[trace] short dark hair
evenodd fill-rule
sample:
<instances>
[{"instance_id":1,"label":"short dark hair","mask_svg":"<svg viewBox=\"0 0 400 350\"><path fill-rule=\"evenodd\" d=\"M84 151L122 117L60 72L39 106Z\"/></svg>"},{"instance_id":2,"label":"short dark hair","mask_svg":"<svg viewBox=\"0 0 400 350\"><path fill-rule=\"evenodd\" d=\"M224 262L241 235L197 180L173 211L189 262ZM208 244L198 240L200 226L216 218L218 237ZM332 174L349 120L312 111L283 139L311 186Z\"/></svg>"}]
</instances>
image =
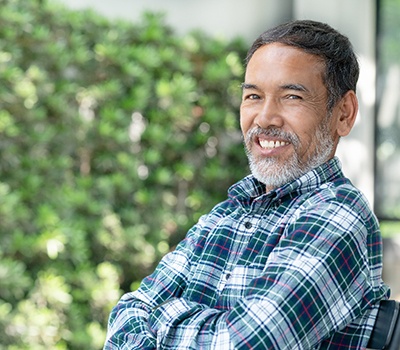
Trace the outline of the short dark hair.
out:
<instances>
[{"instance_id":1,"label":"short dark hair","mask_svg":"<svg viewBox=\"0 0 400 350\"><path fill-rule=\"evenodd\" d=\"M281 43L287 45L296 47L306 52L320 57L325 64L324 83L328 92L327 110L331 111L334 106L344 95L347 91L352 90L356 93L356 87L359 75L359 65L351 43L348 38L325 23L309 20L296 20L279 25L264 32L255 40L248 52L246 59L247 65L256 50L262 46L271 43Z\"/></svg>"}]
</instances>

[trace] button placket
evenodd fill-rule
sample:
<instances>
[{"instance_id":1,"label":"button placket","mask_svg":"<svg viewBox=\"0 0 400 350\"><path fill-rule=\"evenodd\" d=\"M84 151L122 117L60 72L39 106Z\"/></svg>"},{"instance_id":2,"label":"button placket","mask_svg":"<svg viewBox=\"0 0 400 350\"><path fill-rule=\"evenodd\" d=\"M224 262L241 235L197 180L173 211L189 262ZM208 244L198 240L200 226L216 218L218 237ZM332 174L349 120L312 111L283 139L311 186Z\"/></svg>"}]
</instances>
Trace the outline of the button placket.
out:
<instances>
[{"instance_id":1,"label":"button placket","mask_svg":"<svg viewBox=\"0 0 400 350\"><path fill-rule=\"evenodd\" d=\"M217 290L220 292L225 288L225 286L232 276L232 275L230 271L222 274Z\"/></svg>"}]
</instances>

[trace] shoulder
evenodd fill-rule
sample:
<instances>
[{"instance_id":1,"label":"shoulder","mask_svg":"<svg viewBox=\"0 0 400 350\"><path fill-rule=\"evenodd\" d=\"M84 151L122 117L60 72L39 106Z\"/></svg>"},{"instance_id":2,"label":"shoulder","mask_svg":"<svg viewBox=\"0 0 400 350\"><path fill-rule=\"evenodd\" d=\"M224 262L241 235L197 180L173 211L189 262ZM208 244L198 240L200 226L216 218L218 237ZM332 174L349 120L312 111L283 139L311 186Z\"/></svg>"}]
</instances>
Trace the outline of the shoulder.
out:
<instances>
[{"instance_id":1,"label":"shoulder","mask_svg":"<svg viewBox=\"0 0 400 350\"><path fill-rule=\"evenodd\" d=\"M323 230L329 229L332 233L336 233L342 235L345 233L363 232L363 236L370 233L379 231L378 221L371 208L364 194L358 189L346 178L342 178L329 182L325 183L308 193L292 218L291 222L295 224L311 223L319 227Z\"/></svg>"},{"instance_id":2,"label":"shoulder","mask_svg":"<svg viewBox=\"0 0 400 350\"><path fill-rule=\"evenodd\" d=\"M364 194L346 178L339 178L333 181L325 183L320 186L313 191L309 193L308 197L305 202L305 205L312 207L320 205L331 205L347 209L358 214L365 218L370 217L372 213L372 210L368 201Z\"/></svg>"}]
</instances>

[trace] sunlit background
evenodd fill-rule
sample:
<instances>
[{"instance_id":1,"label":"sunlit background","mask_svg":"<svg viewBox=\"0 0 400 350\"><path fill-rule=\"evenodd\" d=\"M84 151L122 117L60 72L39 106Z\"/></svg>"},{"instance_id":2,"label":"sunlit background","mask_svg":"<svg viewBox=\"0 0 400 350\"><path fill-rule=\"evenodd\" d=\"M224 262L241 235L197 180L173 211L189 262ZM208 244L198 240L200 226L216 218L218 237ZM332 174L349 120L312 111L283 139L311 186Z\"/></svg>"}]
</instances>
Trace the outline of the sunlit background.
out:
<instances>
[{"instance_id":1,"label":"sunlit background","mask_svg":"<svg viewBox=\"0 0 400 350\"><path fill-rule=\"evenodd\" d=\"M269 27L294 18L303 19L313 19L323 21L340 30L350 38L359 57L361 69L358 91L360 103L360 111L356 125L350 136L342 140L338 153L343 163L346 174L365 193L382 223L385 239L400 232L400 47L400 0L339 0L322 2L317 0L217 0L188 1L174 0L152 0L132 1L116 0L112 2L91 0L63 0L64 3L72 8L79 9L90 7L111 18L123 18L128 20L137 21L144 10L166 13L167 22L179 33L183 35L195 29L200 29L216 37L228 38L243 37L249 44L259 34ZM400 280L400 264L386 277L395 287L395 293L400 293L400 285L395 281ZM399 259L400 251L394 253ZM394 247L388 244L388 250Z\"/></svg>"},{"instance_id":2,"label":"sunlit background","mask_svg":"<svg viewBox=\"0 0 400 350\"><path fill-rule=\"evenodd\" d=\"M398 175L400 168L399 100L400 76L398 59L400 51L400 26L398 22L398 0L342 0L322 2L315 0L250 0L245 2L238 0L209 0L185 2L178 0L156 0L128 1L120 0L99 2L95 0L53 0L62 2L74 9L92 8L110 18L121 18L135 22L139 20L143 11L152 11L166 14L167 21L181 36L195 29L199 29L215 37L228 38L242 37L250 44L262 31L272 26L294 18L303 19L313 19L323 21L340 30L350 38L359 57L361 68L361 76L359 82L360 113L355 130L347 140L343 140L340 153L347 174L366 194L381 219L400 219L400 193Z\"/></svg>"},{"instance_id":3,"label":"sunlit background","mask_svg":"<svg viewBox=\"0 0 400 350\"><path fill-rule=\"evenodd\" d=\"M136 287L143 276L182 238L188 227L213 206L233 180L247 172L245 156L237 151L241 144L237 116L245 50L260 33L270 27L291 19L313 19L326 22L350 37L359 58L361 71L358 89L360 112L353 132L341 141L338 152L346 174L366 195L379 218L384 239L384 279L392 289L392 297L400 298L400 0L131 0L0 0L1 11L5 11L0 38L0 196L0 349L99 349L103 343L108 313L123 292ZM60 5L56 19L41 14L48 4ZM76 16L88 10L91 14Z\"/></svg>"}]
</instances>

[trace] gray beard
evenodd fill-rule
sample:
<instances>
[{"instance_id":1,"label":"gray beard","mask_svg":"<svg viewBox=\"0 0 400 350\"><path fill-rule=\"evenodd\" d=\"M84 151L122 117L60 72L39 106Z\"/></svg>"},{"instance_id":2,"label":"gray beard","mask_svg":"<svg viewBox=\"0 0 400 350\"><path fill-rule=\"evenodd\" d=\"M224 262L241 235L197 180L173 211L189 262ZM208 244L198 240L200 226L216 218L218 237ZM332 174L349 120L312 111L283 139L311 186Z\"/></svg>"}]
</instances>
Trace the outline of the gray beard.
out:
<instances>
[{"instance_id":1,"label":"gray beard","mask_svg":"<svg viewBox=\"0 0 400 350\"><path fill-rule=\"evenodd\" d=\"M300 177L311 170L328 161L334 148L334 142L328 130L328 124L327 119L317 130L315 135L316 143L316 149L304 163L296 151L300 143L296 134L288 133L276 128L268 129L255 128L249 131L245 140L245 148L247 156L249 160L249 166L252 173L255 178L266 185L269 188L278 188ZM275 158L255 158L248 146L255 135L261 134L279 137L292 143L295 150L293 156L282 164Z\"/></svg>"}]
</instances>

